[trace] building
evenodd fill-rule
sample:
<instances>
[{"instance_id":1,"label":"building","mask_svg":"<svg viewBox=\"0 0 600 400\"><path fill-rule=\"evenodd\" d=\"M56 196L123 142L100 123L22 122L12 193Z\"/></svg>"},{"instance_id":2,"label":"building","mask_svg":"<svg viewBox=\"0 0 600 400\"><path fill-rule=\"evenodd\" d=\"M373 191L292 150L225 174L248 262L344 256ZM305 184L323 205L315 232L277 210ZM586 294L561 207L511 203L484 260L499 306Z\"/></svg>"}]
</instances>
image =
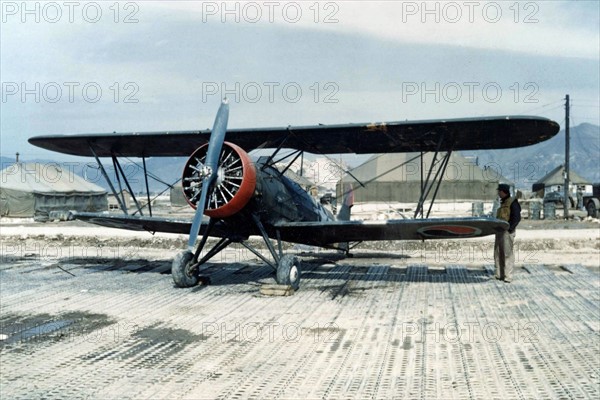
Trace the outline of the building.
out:
<instances>
[{"instance_id":1,"label":"building","mask_svg":"<svg viewBox=\"0 0 600 400\"><path fill-rule=\"evenodd\" d=\"M131 195L129 191L125 189L121 190L123 191L117 193L119 196L118 200L115 196L112 192L107 196L108 200L108 205L109 211L121 211L121 206L119 200L124 201L125 207L129 210L132 204L132 200Z\"/></svg>"},{"instance_id":2,"label":"building","mask_svg":"<svg viewBox=\"0 0 600 400\"><path fill-rule=\"evenodd\" d=\"M532 191L536 193L538 197L543 198L547 192L555 192L564 193L565 170L563 165L559 165L532 185ZM592 196L592 183L581 176L571 169L569 170L569 193L575 198L578 190L581 191L583 196Z\"/></svg>"},{"instance_id":3,"label":"building","mask_svg":"<svg viewBox=\"0 0 600 400\"><path fill-rule=\"evenodd\" d=\"M171 207L184 207L191 208L184 195L183 189L181 181L179 181L170 188L169 193L170 203Z\"/></svg>"}]
</instances>

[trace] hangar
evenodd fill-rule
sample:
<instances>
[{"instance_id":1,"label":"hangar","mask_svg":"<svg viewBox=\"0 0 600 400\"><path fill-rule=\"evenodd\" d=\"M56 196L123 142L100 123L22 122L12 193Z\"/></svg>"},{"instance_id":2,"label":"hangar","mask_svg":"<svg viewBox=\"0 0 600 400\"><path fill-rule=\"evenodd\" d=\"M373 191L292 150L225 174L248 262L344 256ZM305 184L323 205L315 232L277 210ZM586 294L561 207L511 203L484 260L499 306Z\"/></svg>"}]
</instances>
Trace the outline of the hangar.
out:
<instances>
[{"instance_id":1,"label":"hangar","mask_svg":"<svg viewBox=\"0 0 600 400\"><path fill-rule=\"evenodd\" d=\"M421 181L426 179L433 160L433 153L425 153L421 159L421 153L390 153L374 156L361 165L351 170L338 182L336 191L339 197L341 193L341 184L352 184L354 191L354 201L359 202L387 202L418 203L421 190ZM499 183L506 183L514 187L514 183L502 176L498 169L491 166L479 167L477 163L464 157L459 152L453 152L450 157L436 199L444 201L491 201L497 197L496 188ZM435 164L432 171L432 178L441 166Z\"/></svg>"},{"instance_id":2,"label":"hangar","mask_svg":"<svg viewBox=\"0 0 600 400\"><path fill-rule=\"evenodd\" d=\"M66 211L70 210L95 212L108 210L107 194L104 189L84 179L73 172L62 168L56 163L43 164L39 163L26 163L16 162L1 171L0 192L0 216L17 217L34 217L43 219L52 211Z\"/></svg>"}]
</instances>

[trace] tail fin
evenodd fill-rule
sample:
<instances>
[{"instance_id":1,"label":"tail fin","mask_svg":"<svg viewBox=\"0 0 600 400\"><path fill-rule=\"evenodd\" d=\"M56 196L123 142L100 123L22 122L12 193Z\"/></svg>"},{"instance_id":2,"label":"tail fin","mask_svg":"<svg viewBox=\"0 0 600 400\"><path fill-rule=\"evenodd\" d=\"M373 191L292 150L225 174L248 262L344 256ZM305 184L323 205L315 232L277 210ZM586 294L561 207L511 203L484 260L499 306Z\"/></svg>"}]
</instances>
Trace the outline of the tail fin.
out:
<instances>
[{"instance_id":1,"label":"tail fin","mask_svg":"<svg viewBox=\"0 0 600 400\"><path fill-rule=\"evenodd\" d=\"M354 195L352 185L349 183L347 183L342 186L343 188L342 197L343 195L343 203L341 207L337 216L337 220L345 221L350 220L351 209L354 204Z\"/></svg>"}]
</instances>

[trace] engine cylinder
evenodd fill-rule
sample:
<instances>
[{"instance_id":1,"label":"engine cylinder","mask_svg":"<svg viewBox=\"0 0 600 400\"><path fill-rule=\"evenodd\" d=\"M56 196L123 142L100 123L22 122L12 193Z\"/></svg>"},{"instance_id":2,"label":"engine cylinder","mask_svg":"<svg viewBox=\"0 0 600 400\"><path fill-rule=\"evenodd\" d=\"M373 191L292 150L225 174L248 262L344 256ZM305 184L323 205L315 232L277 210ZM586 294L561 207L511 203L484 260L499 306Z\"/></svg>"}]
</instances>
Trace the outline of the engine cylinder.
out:
<instances>
[{"instance_id":1,"label":"engine cylinder","mask_svg":"<svg viewBox=\"0 0 600 400\"><path fill-rule=\"evenodd\" d=\"M256 186L256 169L248 154L243 149L236 145L225 141L218 162L217 178L208 193L206 207L204 214L212 218L227 218L242 210L252 197ZM198 148L190 157L184 167L182 179L183 193L188 203L195 209L200 198L203 184L203 174L208 146L207 144Z\"/></svg>"}]
</instances>

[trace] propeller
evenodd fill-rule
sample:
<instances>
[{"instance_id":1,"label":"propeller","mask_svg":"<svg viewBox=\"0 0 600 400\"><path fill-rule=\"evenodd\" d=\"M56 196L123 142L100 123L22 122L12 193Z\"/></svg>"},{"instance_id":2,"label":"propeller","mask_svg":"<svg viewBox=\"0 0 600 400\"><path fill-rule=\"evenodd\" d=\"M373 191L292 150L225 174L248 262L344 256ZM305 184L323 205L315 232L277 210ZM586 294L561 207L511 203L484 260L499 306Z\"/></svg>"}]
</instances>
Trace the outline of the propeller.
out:
<instances>
[{"instance_id":1,"label":"propeller","mask_svg":"<svg viewBox=\"0 0 600 400\"><path fill-rule=\"evenodd\" d=\"M198 236L204 212L206 207L206 203L209 192L212 188L218 176L218 163L226 133L229 113L229 106L226 97L222 102L217 113L209 141L205 163L201 170L200 175L202 178L202 188L200 198L196 205L197 207L190 232L188 244L188 249L193 252L195 243Z\"/></svg>"}]
</instances>

